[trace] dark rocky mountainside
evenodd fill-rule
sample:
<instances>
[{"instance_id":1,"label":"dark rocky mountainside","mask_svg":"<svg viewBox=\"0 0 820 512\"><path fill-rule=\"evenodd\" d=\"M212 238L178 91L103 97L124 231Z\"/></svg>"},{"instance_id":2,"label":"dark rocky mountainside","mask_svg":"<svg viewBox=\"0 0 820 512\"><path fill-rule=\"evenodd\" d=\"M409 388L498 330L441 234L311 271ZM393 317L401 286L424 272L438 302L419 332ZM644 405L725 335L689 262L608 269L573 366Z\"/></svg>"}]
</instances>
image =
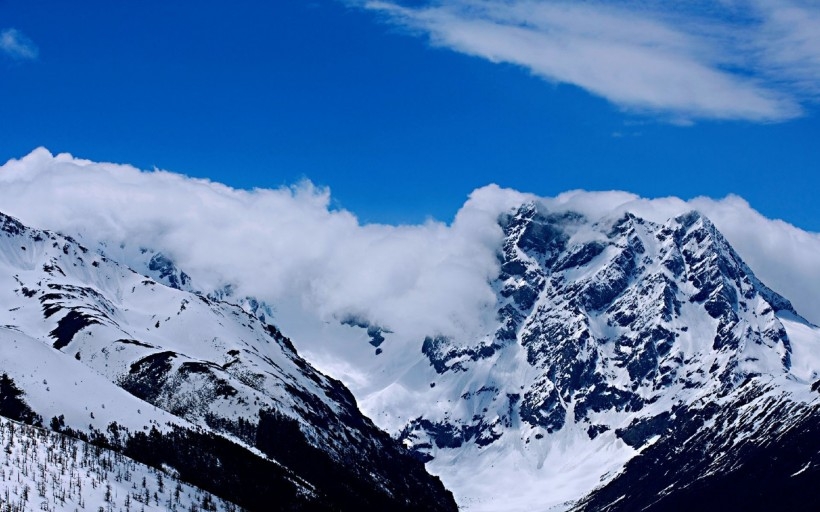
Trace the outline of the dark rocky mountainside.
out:
<instances>
[{"instance_id":1,"label":"dark rocky mountainside","mask_svg":"<svg viewBox=\"0 0 820 512\"><path fill-rule=\"evenodd\" d=\"M730 395L725 403L707 401L677 410L650 433L661 436L626 465L622 473L581 501L575 510L610 511L761 510L813 510L816 506L816 484L820 478L820 397L806 397L806 402L796 400L784 392L751 380ZM820 380L813 387L817 393Z\"/></svg>"}]
</instances>

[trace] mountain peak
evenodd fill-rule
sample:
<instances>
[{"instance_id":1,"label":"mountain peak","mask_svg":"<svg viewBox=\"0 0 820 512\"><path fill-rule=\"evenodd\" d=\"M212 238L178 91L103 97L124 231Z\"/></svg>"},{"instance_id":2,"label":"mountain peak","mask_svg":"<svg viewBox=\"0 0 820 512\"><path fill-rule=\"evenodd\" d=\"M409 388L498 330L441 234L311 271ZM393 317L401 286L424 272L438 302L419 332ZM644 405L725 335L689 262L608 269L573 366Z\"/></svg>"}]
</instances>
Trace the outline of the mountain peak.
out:
<instances>
[{"instance_id":1,"label":"mountain peak","mask_svg":"<svg viewBox=\"0 0 820 512\"><path fill-rule=\"evenodd\" d=\"M593 223L575 211L551 212L531 201L498 218L505 235L499 254L500 272L494 284L498 294L497 325L493 335L467 343L439 337L426 338L421 350L442 379L457 379L461 386L474 374L478 380L467 387L476 389L465 401L481 396L482 408L466 407L461 414L416 420L407 432L427 431L432 441L415 443L446 448L454 432L480 443L487 424L495 425L493 439L508 435L526 438L558 432L569 422L582 425L593 434L616 428L619 421L663 399L671 399L668 408L708 390L730 389L750 376L788 372L791 350L788 336L775 313L791 309L789 302L761 284L712 223L695 210L658 224L629 212ZM447 387L440 381L435 388L443 395ZM484 407L492 394L491 407ZM512 430L503 425L520 425Z\"/></svg>"}]
</instances>

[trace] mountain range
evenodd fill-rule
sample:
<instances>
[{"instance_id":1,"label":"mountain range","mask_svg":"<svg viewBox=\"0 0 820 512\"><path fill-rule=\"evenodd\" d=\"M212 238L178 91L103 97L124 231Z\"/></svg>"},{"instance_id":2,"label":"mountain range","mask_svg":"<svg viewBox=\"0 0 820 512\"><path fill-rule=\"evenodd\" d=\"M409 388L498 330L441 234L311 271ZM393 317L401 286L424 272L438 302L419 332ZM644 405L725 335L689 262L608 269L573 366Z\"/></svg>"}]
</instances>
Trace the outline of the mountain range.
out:
<instances>
[{"instance_id":1,"label":"mountain range","mask_svg":"<svg viewBox=\"0 0 820 512\"><path fill-rule=\"evenodd\" d=\"M760 281L709 219L694 210L661 221L619 211L591 218L579 211L557 209L529 200L505 211L496 220L504 236L497 248L497 274L489 283L496 297L490 322L482 335L433 332L414 338L353 310L311 330L287 332L287 312L256 298L237 295L231 285L205 290L159 246L123 252L127 239L85 245L79 235L30 228L10 216L0 215L0 296L4 313L0 335L0 415L45 429L165 473L217 501L249 509L403 510L653 510L810 508L820 461L820 329L799 315L790 302ZM364 385L336 380L300 355L316 353L323 344L346 343L344 363L372 376Z\"/></svg>"}]
</instances>

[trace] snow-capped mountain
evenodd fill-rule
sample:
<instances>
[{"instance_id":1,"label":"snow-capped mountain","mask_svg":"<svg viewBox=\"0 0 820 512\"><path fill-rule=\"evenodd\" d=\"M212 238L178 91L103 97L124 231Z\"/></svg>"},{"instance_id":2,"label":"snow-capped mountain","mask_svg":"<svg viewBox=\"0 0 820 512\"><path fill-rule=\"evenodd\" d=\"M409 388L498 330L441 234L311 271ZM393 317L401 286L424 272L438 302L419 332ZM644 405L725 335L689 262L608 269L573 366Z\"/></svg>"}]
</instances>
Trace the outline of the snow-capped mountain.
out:
<instances>
[{"instance_id":1,"label":"snow-capped mountain","mask_svg":"<svg viewBox=\"0 0 820 512\"><path fill-rule=\"evenodd\" d=\"M448 492L423 472L422 463L453 492L460 507L470 510L663 510L726 505L726 493L752 487L756 490L728 503L800 505L820 465L816 437L820 407L820 329L801 317L789 301L763 284L708 219L694 210L661 220L621 211L595 217L534 200L514 207L496 219L503 237L497 251L499 274L490 282L496 298L493 321L483 336L437 333L412 338L357 311L318 321L289 315L288 306L237 295L231 285L204 290L159 247L139 249L113 239L92 252L68 237L29 229L4 216L0 282L9 314L3 330L3 367L25 393L26 406L58 430L108 443L123 453L173 451L169 438L191 446L229 442L277 467L264 469L279 483L276 492L313 506L372 504L424 509L452 507ZM252 497L264 495L261 479L211 483L197 479L181 458L150 456L143 462L177 468L181 478L238 504L249 480ZM327 372L345 381L354 394L298 356L294 345ZM372 421L359 414L354 395ZM279 323L294 342L270 324Z\"/></svg>"},{"instance_id":2,"label":"snow-capped mountain","mask_svg":"<svg viewBox=\"0 0 820 512\"><path fill-rule=\"evenodd\" d=\"M500 325L493 335L470 345L443 338L428 338L421 349L442 378L473 373L480 366L494 367L510 346L523 370L515 377L489 382L463 398L468 414L447 424L481 444L490 444L501 435L500 426L510 423L515 412L533 437L558 432L566 423L585 424L592 437L612 428L607 415L636 412L670 395L686 402L687 396L731 387L750 375L787 371L790 367L790 342L776 311L792 311L789 303L758 282L709 222L694 212L659 226L630 215L588 227L577 214L543 215L531 204L502 220L506 235L498 284ZM489 423L483 409L493 403L495 421Z\"/></svg>"},{"instance_id":3,"label":"snow-capped mountain","mask_svg":"<svg viewBox=\"0 0 820 512\"><path fill-rule=\"evenodd\" d=\"M0 335L0 366L16 389L22 390L24 416L15 418L49 425L54 429L116 450L140 462L174 472L181 479L249 509L290 508L345 509L367 507L398 509L454 509L453 496L397 443L359 412L354 398L341 383L313 369L278 330L238 306L164 285L89 249L69 237L28 228L9 216L0 215L0 298L4 315ZM171 264L156 257L149 262L150 270L160 273ZM186 286L184 274L174 276L176 288ZM0 412L11 417L20 406Z\"/></svg>"},{"instance_id":4,"label":"snow-capped mountain","mask_svg":"<svg viewBox=\"0 0 820 512\"><path fill-rule=\"evenodd\" d=\"M493 284L497 292L497 325L489 335L474 340L432 335L417 344L419 360L392 384L365 397L366 409L379 421L378 408L401 412L406 424L385 422L454 492L460 504L471 510L528 510L536 507L639 510L667 496L665 504L695 504L708 495L684 495L698 478L714 495L725 477L752 485L763 477L746 464L795 441L787 433L803 438L807 425L814 431L820 408L815 389L820 370L820 330L799 316L788 301L761 283L710 221L694 211L658 223L627 213L591 220L573 211L549 211L534 201L499 217L505 237L498 254L501 271ZM800 452L780 472L779 479L800 471L804 478L815 474L817 450ZM624 493L650 476L653 491ZM396 389L414 389L413 400L403 401ZM650 470L645 461L652 460L665 471ZM389 354L392 339L388 335L384 347Z\"/></svg>"}]
</instances>

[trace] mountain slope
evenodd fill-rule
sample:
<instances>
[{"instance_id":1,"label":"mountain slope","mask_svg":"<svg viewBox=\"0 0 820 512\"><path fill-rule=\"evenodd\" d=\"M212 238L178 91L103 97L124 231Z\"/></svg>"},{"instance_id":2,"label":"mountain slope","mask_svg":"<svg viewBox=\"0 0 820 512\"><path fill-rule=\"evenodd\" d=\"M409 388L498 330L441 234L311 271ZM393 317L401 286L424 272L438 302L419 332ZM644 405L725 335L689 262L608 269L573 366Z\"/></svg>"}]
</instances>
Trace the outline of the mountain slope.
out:
<instances>
[{"instance_id":1,"label":"mountain slope","mask_svg":"<svg viewBox=\"0 0 820 512\"><path fill-rule=\"evenodd\" d=\"M661 436L627 464L622 472L611 481L581 501L576 510L602 511L667 510L802 510L811 508L816 499L816 483L820 473L820 396L817 392L820 381L807 390L804 386L777 386L760 379L752 379L721 400L702 400L679 410L666 423Z\"/></svg>"},{"instance_id":2,"label":"mountain slope","mask_svg":"<svg viewBox=\"0 0 820 512\"><path fill-rule=\"evenodd\" d=\"M318 372L298 355L290 341L274 328L236 306L163 285L86 248L69 237L27 228L11 217L0 215L0 299L6 312L0 352L3 368L24 392L27 405L43 418L61 418L61 430L126 453L156 467L166 464L197 485L248 508L267 509L274 497L278 507L345 509L365 507L453 509L451 495L398 445L360 413L353 397L342 384ZM222 466L196 472L195 463Z\"/></svg>"}]
</instances>

